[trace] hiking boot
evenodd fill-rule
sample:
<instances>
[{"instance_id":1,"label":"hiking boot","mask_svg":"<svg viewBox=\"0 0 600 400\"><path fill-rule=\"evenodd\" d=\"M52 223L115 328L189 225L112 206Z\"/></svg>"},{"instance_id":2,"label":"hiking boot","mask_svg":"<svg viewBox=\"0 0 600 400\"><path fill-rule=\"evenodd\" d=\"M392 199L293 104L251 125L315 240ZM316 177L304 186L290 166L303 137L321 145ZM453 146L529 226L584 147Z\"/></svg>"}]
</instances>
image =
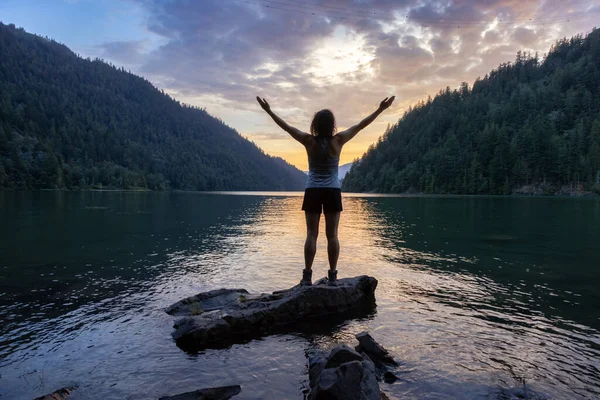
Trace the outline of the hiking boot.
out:
<instances>
[{"instance_id":1,"label":"hiking boot","mask_svg":"<svg viewBox=\"0 0 600 400\"><path fill-rule=\"evenodd\" d=\"M300 285L303 286L311 286L312 284L312 270L303 269L303 276L301 282L300 280Z\"/></svg>"},{"instance_id":2,"label":"hiking boot","mask_svg":"<svg viewBox=\"0 0 600 400\"><path fill-rule=\"evenodd\" d=\"M331 286L337 286L337 270L329 270L328 273L328 285Z\"/></svg>"}]
</instances>

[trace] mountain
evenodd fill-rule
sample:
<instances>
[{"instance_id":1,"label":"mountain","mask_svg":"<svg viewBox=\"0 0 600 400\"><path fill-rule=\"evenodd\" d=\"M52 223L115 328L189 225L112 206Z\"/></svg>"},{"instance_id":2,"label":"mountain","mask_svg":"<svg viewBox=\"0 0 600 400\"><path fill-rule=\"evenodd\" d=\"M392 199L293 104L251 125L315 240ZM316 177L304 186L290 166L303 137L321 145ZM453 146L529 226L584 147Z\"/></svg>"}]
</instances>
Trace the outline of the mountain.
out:
<instances>
[{"instance_id":1,"label":"mountain","mask_svg":"<svg viewBox=\"0 0 600 400\"><path fill-rule=\"evenodd\" d=\"M344 178L347 173L351 168L354 163L355 162L351 162L351 163L344 164L338 167L338 176L341 182Z\"/></svg>"},{"instance_id":2,"label":"mountain","mask_svg":"<svg viewBox=\"0 0 600 400\"><path fill-rule=\"evenodd\" d=\"M271 157L231 128L201 109L179 103L142 78L99 60L82 59L64 45L42 37L30 34L14 26L0 23L0 188L19 189L60 188L129 188L201 190L302 190L306 175L281 159Z\"/></svg>"},{"instance_id":3,"label":"mountain","mask_svg":"<svg viewBox=\"0 0 600 400\"><path fill-rule=\"evenodd\" d=\"M600 30L596 29L587 35L557 41L542 61L535 55L519 52L514 63L502 64L482 79L478 78L471 88L464 82L458 90L442 89L436 96L414 106L372 146L347 174L342 187L348 191L495 194L528 193L547 194L563 194L577 192L600 192Z\"/></svg>"}]
</instances>

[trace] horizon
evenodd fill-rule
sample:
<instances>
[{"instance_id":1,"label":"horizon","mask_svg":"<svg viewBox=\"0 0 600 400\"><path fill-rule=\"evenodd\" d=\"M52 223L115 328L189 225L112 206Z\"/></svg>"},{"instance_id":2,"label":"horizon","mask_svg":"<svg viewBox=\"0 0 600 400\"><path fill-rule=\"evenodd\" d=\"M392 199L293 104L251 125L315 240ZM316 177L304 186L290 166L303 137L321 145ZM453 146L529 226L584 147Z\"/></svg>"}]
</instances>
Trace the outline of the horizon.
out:
<instances>
[{"instance_id":1,"label":"horizon","mask_svg":"<svg viewBox=\"0 0 600 400\"><path fill-rule=\"evenodd\" d=\"M339 131L355 124L375 109L383 98L395 94L396 101L390 110L346 146L339 164L346 164L359 157L383 134L388 124L395 124L407 109L448 86L453 89L466 81L470 87L476 78L484 76L500 64L513 61L518 50L545 55L556 40L590 32L600 12L600 6L591 1L549 1L521 2L510 0L481 3L474 0L456 0L449 3L381 0L367 2L326 0L317 2L292 3L287 0L233 0L196 3L149 1L61 1L49 3L36 1L25 4L11 0L0 5L0 15L4 24L13 24L37 35L46 36L64 44L82 57L98 58L143 77L178 101L205 109L273 156L280 157L304 172L308 168L304 149L273 123L255 101L256 94L266 98L274 111L291 124L307 132L313 112L329 107L335 113Z\"/></svg>"}]
</instances>

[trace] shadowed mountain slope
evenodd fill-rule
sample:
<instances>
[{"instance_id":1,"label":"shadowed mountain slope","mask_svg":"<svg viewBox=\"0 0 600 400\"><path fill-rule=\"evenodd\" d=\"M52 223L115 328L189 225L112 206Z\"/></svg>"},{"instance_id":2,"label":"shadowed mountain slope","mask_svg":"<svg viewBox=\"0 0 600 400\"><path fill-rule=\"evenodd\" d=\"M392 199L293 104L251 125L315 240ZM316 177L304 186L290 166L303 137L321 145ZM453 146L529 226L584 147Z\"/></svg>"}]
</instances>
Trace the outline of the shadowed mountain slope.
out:
<instances>
[{"instance_id":1,"label":"shadowed mountain slope","mask_svg":"<svg viewBox=\"0 0 600 400\"><path fill-rule=\"evenodd\" d=\"M19 189L58 188L82 188L216 190L302 190L306 177L303 173L279 158L271 157L235 131L203 110L179 103L144 79L99 60L83 59L61 44L0 22L0 188Z\"/></svg>"}]
</instances>

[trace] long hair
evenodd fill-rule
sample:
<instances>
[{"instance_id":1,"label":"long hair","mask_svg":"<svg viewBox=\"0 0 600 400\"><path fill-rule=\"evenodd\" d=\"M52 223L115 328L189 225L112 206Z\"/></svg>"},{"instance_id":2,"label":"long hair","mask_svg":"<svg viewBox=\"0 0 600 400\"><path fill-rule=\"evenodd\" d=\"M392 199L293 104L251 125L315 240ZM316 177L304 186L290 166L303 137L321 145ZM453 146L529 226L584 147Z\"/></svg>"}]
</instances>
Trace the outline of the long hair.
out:
<instances>
[{"instance_id":1,"label":"long hair","mask_svg":"<svg viewBox=\"0 0 600 400\"><path fill-rule=\"evenodd\" d=\"M317 112L314 116L310 126L310 132L313 136L318 137L332 137L336 129L335 118L332 112L328 109L324 109Z\"/></svg>"}]
</instances>

